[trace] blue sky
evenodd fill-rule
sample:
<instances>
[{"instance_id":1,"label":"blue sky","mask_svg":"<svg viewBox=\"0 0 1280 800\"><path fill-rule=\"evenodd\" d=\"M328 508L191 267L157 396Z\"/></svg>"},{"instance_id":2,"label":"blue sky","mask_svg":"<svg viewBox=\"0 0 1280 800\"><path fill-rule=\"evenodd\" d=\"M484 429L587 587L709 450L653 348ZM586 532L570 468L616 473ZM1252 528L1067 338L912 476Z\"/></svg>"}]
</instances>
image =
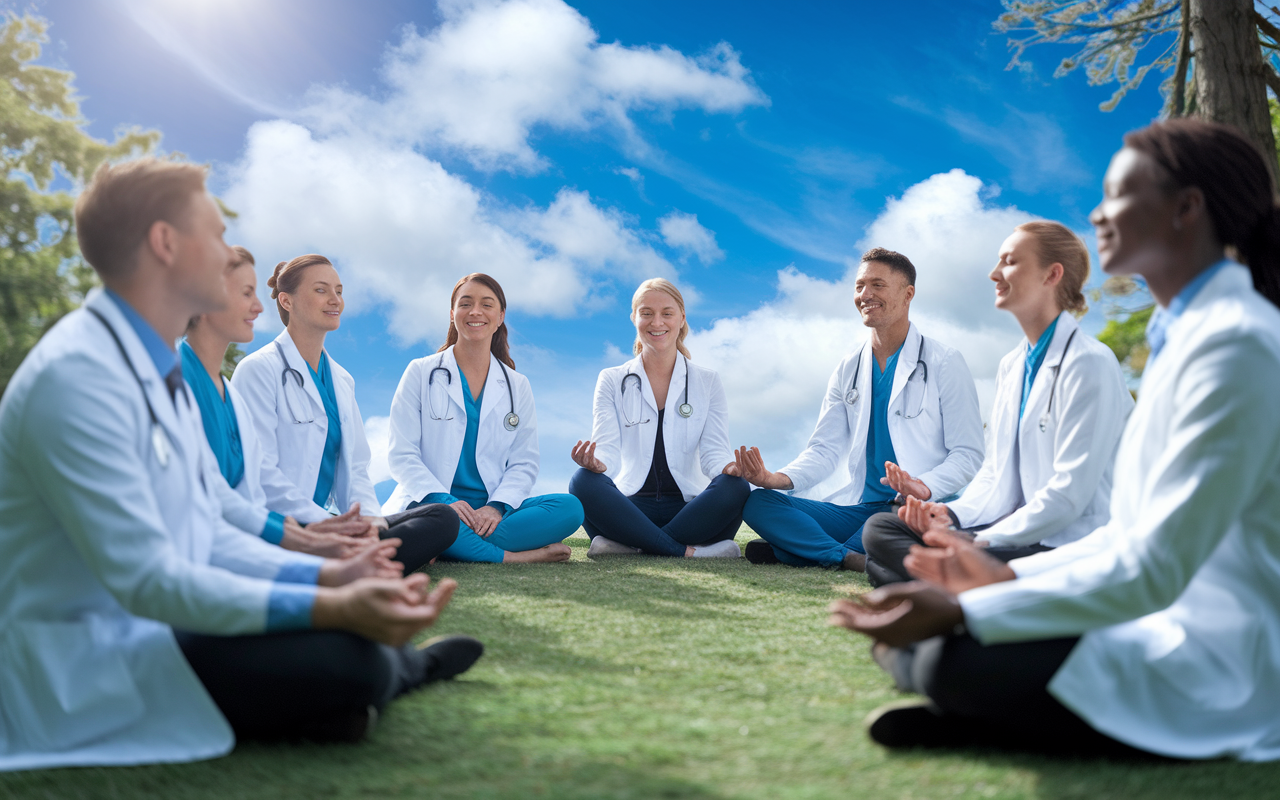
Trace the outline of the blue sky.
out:
<instances>
[{"instance_id":1,"label":"blue sky","mask_svg":"<svg viewBox=\"0 0 1280 800\"><path fill-rule=\"evenodd\" d=\"M790 460L810 432L829 371L865 334L852 307L848 271L863 248L880 245L908 254L921 272L913 316L922 329L962 349L988 408L998 360L1021 336L1010 316L993 311L987 273L1000 243L1015 224L1035 216L1059 220L1084 233L1108 159L1125 131L1144 125L1160 112L1157 78L1108 113L1097 110L1114 87L1088 87L1084 74L1051 77L1065 50L1031 51L1032 69L1008 70L1007 37L992 30L999 2L833 3L677 2L339 2L335 0L49 0L22 5L52 21L44 63L73 70L90 132L105 139L127 124L162 130L164 147L212 165L211 187L241 214L227 238L256 252L264 280L274 263L311 250L332 256L346 283L348 310L328 349L353 374L375 451L385 446L386 414L404 365L441 344L447 319L448 288L468 270L491 272L508 290L514 359L533 384L539 409L543 491L562 490L570 473L568 446L589 434L591 393L597 371L630 355L629 298L640 279L664 274L688 292L693 357L719 370L728 389L733 440L761 446L773 469ZM255 348L280 330L269 305ZM375 456L374 478L385 479L385 464Z\"/></svg>"}]
</instances>

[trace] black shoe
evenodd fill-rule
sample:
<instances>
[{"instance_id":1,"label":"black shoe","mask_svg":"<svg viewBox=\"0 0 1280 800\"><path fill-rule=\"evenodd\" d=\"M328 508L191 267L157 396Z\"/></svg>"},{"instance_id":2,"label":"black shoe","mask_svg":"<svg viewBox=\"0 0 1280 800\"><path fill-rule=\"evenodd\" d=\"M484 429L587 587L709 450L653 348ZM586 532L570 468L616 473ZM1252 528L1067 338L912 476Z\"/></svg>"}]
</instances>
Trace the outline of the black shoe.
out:
<instances>
[{"instance_id":1,"label":"black shoe","mask_svg":"<svg viewBox=\"0 0 1280 800\"><path fill-rule=\"evenodd\" d=\"M751 564L777 564L781 563L777 557L771 545L763 539L758 538L747 543L744 552L745 557Z\"/></svg>"},{"instance_id":2,"label":"black shoe","mask_svg":"<svg viewBox=\"0 0 1280 800\"><path fill-rule=\"evenodd\" d=\"M417 646L427 658L426 682L449 680L466 671L483 655L484 647L480 641L468 636L456 635L431 638Z\"/></svg>"},{"instance_id":3,"label":"black shoe","mask_svg":"<svg viewBox=\"0 0 1280 800\"><path fill-rule=\"evenodd\" d=\"M919 747L924 748L960 747L972 742L972 736L966 734L966 728L957 717L942 714L928 700L909 700L880 707L871 713L866 720L868 734L873 741L890 748Z\"/></svg>"}]
</instances>

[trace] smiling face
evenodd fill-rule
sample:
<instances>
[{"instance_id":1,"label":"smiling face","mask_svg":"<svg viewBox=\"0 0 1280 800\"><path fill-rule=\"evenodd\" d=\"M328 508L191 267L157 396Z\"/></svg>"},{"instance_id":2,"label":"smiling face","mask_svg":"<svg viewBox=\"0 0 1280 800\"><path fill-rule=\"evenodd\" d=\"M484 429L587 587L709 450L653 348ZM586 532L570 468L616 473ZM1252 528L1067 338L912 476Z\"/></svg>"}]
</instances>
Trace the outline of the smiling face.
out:
<instances>
[{"instance_id":1,"label":"smiling face","mask_svg":"<svg viewBox=\"0 0 1280 800\"><path fill-rule=\"evenodd\" d=\"M505 321L505 313L495 292L482 281L472 280L462 285L457 291L453 307L450 312L451 322L457 331L459 339L471 342L484 343L487 349L492 338Z\"/></svg>"},{"instance_id":2,"label":"smiling face","mask_svg":"<svg viewBox=\"0 0 1280 800\"><path fill-rule=\"evenodd\" d=\"M344 308L341 280L332 264L320 263L306 267L295 293L280 292L277 299L289 314L289 329L298 326L326 332L336 330L340 324L340 316Z\"/></svg>"},{"instance_id":3,"label":"smiling face","mask_svg":"<svg viewBox=\"0 0 1280 800\"><path fill-rule=\"evenodd\" d=\"M685 316L674 298L666 292L651 289L642 296L632 315L632 320L636 327L638 340L644 349L660 356L675 351L680 332L685 322Z\"/></svg>"},{"instance_id":4,"label":"smiling face","mask_svg":"<svg viewBox=\"0 0 1280 800\"><path fill-rule=\"evenodd\" d=\"M1104 198L1089 216L1097 236L1099 258L1103 270L1112 275L1136 274L1149 276L1163 270L1177 248L1177 194L1167 190L1170 180L1167 173L1153 158L1138 150L1126 147L1114 154L1104 179Z\"/></svg>"},{"instance_id":5,"label":"smiling face","mask_svg":"<svg viewBox=\"0 0 1280 800\"><path fill-rule=\"evenodd\" d=\"M873 328L884 328L894 325L906 316L916 288L910 285L905 275L878 261L867 261L860 264L855 283L855 305L861 315L865 326Z\"/></svg>"},{"instance_id":6,"label":"smiling face","mask_svg":"<svg viewBox=\"0 0 1280 800\"><path fill-rule=\"evenodd\" d=\"M995 282L995 307L1015 313L1041 308L1048 304L1057 304L1056 288L1063 275L1062 264L1042 265L1035 236L1020 229L1007 238L999 250L998 263L988 276Z\"/></svg>"},{"instance_id":7,"label":"smiling face","mask_svg":"<svg viewBox=\"0 0 1280 800\"><path fill-rule=\"evenodd\" d=\"M229 301L227 308L221 311L205 315L200 324L209 326L210 331L220 338L230 342L247 343L252 341L254 334L253 323L264 309L256 294L256 274L253 263L242 262L227 274L226 285Z\"/></svg>"}]
</instances>

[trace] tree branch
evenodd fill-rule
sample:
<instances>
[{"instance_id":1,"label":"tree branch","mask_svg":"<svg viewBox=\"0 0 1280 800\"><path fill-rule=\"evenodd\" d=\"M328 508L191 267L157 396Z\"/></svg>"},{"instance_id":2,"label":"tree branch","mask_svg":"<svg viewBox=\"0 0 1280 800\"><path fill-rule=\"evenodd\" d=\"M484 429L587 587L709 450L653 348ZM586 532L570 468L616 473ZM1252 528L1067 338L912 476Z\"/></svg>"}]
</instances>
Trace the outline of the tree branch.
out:
<instances>
[{"instance_id":1,"label":"tree branch","mask_svg":"<svg viewBox=\"0 0 1280 800\"><path fill-rule=\"evenodd\" d=\"M1191 41L1190 26L1190 4L1187 0L1183 0L1181 7L1180 45L1174 77L1173 116L1182 116L1185 110L1186 80L1188 63L1190 59L1190 45Z\"/></svg>"},{"instance_id":2,"label":"tree branch","mask_svg":"<svg viewBox=\"0 0 1280 800\"><path fill-rule=\"evenodd\" d=\"M1254 21L1259 29L1261 31L1275 42L1280 43L1280 28L1278 28L1272 23L1255 10L1252 13Z\"/></svg>"}]
</instances>

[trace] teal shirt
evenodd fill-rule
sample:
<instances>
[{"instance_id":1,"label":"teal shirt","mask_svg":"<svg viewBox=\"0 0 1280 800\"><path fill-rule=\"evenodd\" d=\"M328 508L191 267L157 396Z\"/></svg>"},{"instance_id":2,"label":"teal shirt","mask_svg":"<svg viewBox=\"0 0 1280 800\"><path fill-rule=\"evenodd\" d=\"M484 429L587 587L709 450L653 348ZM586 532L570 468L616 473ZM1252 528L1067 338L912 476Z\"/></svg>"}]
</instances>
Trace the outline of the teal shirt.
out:
<instances>
[{"instance_id":1,"label":"teal shirt","mask_svg":"<svg viewBox=\"0 0 1280 800\"><path fill-rule=\"evenodd\" d=\"M885 462L898 463L887 423L887 414L900 348L887 361L883 373L876 359L872 353L871 413L866 443L866 476L861 503L891 502L897 494L892 488L879 482L886 476Z\"/></svg>"},{"instance_id":2,"label":"teal shirt","mask_svg":"<svg viewBox=\"0 0 1280 800\"><path fill-rule=\"evenodd\" d=\"M479 397L473 399L464 373L459 369L467 421L463 444L452 484L449 493L430 493L423 499L422 503L451 503L461 499L473 508L490 505L505 514L511 507L498 501L488 502L488 494L476 462L476 453L480 415L484 393L483 388Z\"/></svg>"},{"instance_id":3,"label":"teal shirt","mask_svg":"<svg viewBox=\"0 0 1280 800\"><path fill-rule=\"evenodd\" d=\"M1052 340L1058 319L1056 318L1042 334L1033 346L1028 341L1024 372L1024 381L1019 414L1019 421L1022 417L1036 376L1044 360L1048 348Z\"/></svg>"},{"instance_id":4,"label":"teal shirt","mask_svg":"<svg viewBox=\"0 0 1280 800\"><path fill-rule=\"evenodd\" d=\"M223 381L223 393L219 394L218 388L211 379L194 351L184 340L179 346L183 373L200 410L204 432L217 461L220 471L228 484L233 488L239 485L244 475L244 462L241 438L232 398Z\"/></svg>"},{"instance_id":5,"label":"teal shirt","mask_svg":"<svg viewBox=\"0 0 1280 800\"><path fill-rule=\"evenodd\" d=\"M309 372L319 391L327 416L327 433L317 483L312 501L321 506L326 506L331 495L341 443L341 424L327 354L322 352L318 370L312 369L308 363Z\"/></svg>"}]
</instances>

